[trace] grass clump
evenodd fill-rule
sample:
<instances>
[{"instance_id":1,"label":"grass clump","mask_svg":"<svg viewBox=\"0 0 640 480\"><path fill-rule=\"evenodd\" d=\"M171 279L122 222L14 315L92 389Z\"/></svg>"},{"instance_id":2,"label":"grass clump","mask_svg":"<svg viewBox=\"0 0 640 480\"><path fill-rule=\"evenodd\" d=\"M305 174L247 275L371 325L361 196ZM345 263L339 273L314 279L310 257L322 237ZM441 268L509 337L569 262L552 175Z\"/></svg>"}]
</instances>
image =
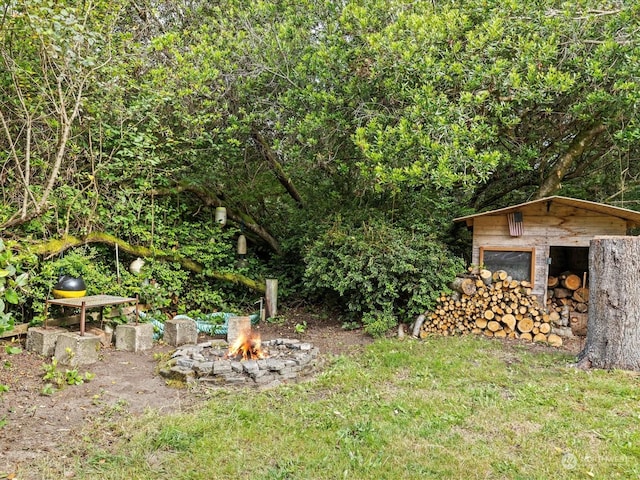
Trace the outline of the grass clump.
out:
<instances>
[{"instance_id":1,"label":"grass clump","mask_svg":"<svg viewBox=\"0 0 640 480\"><path fill-rule=\"evenodd\" d=\"M262 392L246 391L219 391L196 412L171 416L148 415L121 429L121 440L110 450L99 444L87 444L84 454L78 452L74 478L226 479L240 476L273 479L330 479L343 478L376 479L475 478L515 479L634 478L640 475L640 434L636 428L640 415L638 376L621 371L581 371L570 367L573 357L559 351L541 352L539 348L469 337L417 341L379 340L358 357L338 357L313 381Z\"/></svg>"}]
</instances>

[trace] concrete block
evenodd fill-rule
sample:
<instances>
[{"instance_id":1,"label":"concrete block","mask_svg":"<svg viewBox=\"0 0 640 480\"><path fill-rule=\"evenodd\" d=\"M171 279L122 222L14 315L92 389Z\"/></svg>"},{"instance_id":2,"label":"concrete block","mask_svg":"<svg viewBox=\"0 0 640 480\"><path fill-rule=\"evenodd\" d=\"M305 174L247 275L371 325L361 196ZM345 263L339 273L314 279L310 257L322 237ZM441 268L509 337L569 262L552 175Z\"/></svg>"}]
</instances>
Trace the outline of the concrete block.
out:
<instances>
[{"instance_id":1,"label":"concrete block","mask_svg":"<svg viewBox=\"0 0 640 480\"><path fill-rule=\"evenodd\" d=\"M106 324L103 329L102 329L92 325L87 325L85 332L96 336L100 338L101 344L105 347L109 347L112 345L114 338L114 329Z\"/></svg>"},{"instance_id":2,"label":"concrete block","mask_svg":"<svg viewBox=\"0 0 640 480\"><path fill-rule=\"evenodd\" d=\"M233 345L234 343L240 335L247 335L251 330L251 322L249 316L233 316L228 319L227 341L229 345Z\"/></svg>"},{"instance_id":3,"label":"concrete block","mask_svg":"<svg viewBox=\"0 0 640 480\"><path fill-rule=\"evenodd\" d=\"M189 344L197 344L198 335L196 322L191 318L181 315L165 322L163 339L168 345L175 346L179 346Z\"/></svg>"},{"instance_id":4,"label":"concrete block","mask_svg":"<svg viewBox=\"0 0 640 480\"><path fill-rule=\"evenodd\" d=\"M115 334L116 340L116 349L119 350L134 352L142 351L151 349L153 345L153 325L150 323L140 323L138 324L125 324L117 325Z\"/></svg>"},{"instance_id":5,"label":"concrete block","mask_svg":"<svg viewBox=\"0 0 640 480\"><path fill-rule=\"evenodd\" d=\"M99 337L87 333L83 336L75 332L67 332L59 335L56 343L55 356L59 363L75 367L81 365L85 365L94 363L98 361L98 353L101 345Z\"/></svg>"},{"instance_id":6,"label":"concrete block","mask_svg":"<svg viewBox=\"0 0 640 480\"><path fill-rule=\"evenodd\" d=\"M41 327L32 327L27 330L26 349L28 350L44 356L50 357L54 355L57 339L60 334L68 332L64 328L51 327L47 328Z\"/></svg>"}]
</instances>

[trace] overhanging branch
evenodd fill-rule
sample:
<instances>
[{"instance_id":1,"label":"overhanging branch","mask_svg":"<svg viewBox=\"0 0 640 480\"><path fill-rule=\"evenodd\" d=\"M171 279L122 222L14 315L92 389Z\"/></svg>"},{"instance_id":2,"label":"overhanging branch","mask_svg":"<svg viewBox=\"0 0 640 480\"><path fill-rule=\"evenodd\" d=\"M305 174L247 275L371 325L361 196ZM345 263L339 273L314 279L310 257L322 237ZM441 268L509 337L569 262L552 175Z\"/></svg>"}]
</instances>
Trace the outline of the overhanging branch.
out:
<instances>
[{"instance_id":1,"label":"overhanging branch","mask_svg":"<svg viewBox=\"0 0 640 480\"><path fill-rule=\"evenodd\" d=\"M605 124L599 123L590 128L579 132L572 141L566 151L558 160L549 174L543 181L534 199L540 199L554 194L560 187L561 182L573 165L586 149L596 138L599 135L606 130Z\"/></svg>"},{"instance_id":2,"label":"overhanging branch","mask_svg":"<svg viewBox=\"0 0 640 480\"><path fill-rule=\"evenodd\" d=\"M278 181L282 184L289 194L296 202L300 208L304 207L304 203L301 196L291 180L286 174L279 161L277 160L276 155L264 137L258 132L253 131L251 135L258 147L258 149L264 158L268 162Z\"/></svg>"}]
</instances>

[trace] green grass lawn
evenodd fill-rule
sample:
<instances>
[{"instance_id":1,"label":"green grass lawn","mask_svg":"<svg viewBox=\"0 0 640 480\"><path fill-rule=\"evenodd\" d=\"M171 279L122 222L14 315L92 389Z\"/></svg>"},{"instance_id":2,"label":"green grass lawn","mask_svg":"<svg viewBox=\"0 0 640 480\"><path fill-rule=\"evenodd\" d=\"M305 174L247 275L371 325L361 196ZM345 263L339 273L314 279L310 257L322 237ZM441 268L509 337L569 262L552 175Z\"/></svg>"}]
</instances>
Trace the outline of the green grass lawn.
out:
<instances>
[{"instance_id":1,"label":"green grass lawn","mask_svg":"<svg viewBox=\"0 0 640 480\"><path fill-rule=\"evenodd\" d=\"M531 479L636 478L640 477L640 377L624 371L579 371L570 366L574 358L565 353L536 351L530 346L471 337L422 340L381 340L371 345L360 357L340 357L331 361L315 379L302 384L282 387L265 392L229 391L217 392L195 412L173 416L150 415L113 425L110 446L106 445L101 434L87 435L84 445L74 447L75 479L342 479ZM61 478L54 459L46 459L41 466L42 478Z\"/></svg>"}]
</instances>

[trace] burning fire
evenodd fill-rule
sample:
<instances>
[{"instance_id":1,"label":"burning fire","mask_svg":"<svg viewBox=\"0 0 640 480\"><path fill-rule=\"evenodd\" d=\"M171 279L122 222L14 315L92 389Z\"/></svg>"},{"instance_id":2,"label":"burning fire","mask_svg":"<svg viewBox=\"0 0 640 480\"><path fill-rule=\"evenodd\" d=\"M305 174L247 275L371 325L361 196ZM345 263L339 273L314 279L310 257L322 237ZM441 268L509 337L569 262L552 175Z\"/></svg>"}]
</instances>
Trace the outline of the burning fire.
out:
<instances>
[{"instance_id":1,"label":"burning fire","mask_svg":"<svg viewBox=\"0 0 640 480\"><path fill-rule=\"evenodd\" d=\"M260 359L266 357L266 352L261 347L261 339L259 334L253 332L250 328L241 332L231 346L230 346L225 358L241 357L242 360Z\"/></svg>"}]
</instances>

